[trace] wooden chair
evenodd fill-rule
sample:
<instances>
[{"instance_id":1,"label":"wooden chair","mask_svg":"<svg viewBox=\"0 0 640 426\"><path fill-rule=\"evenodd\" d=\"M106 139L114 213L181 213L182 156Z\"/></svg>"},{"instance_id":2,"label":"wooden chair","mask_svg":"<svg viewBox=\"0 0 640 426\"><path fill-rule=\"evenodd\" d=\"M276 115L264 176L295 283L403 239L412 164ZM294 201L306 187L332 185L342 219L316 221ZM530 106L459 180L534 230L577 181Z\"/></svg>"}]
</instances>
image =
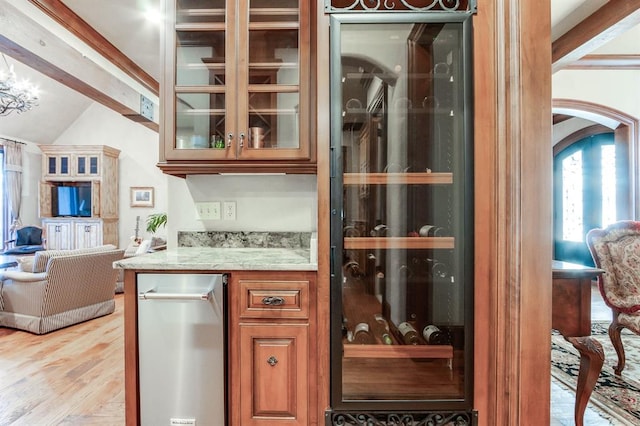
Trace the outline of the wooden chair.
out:
<instances>
[{"instance_id":1,"label":"wooden chair","mask_svg":"<svg viewBox=\"0 0 640 426\"><path fill-rule=\"evenodd\" d=\"M604 229L593 229L588 232L586 238L588 246L596 266L605 271L598 279L599 290L606 304L612 311L612 322L607 331L618 356L618 362L614 370L616 374L620 375L625 366L625 353L621 338L621 332L625 327L640 336L640 221L618 221Z\"/></svg>"},{"instance_id":2,"label":"wooden chair","mask_svg":"<svg viewBox=\"0 0 640 426\"><path fill-rule=\"evenodd\" d=\"M3 255L21 255L32 254L38 251L45 250L45 240L43 228L36 226L26 226L16 229L14 238L5 242Z\"/></svg>"}]
</instances>

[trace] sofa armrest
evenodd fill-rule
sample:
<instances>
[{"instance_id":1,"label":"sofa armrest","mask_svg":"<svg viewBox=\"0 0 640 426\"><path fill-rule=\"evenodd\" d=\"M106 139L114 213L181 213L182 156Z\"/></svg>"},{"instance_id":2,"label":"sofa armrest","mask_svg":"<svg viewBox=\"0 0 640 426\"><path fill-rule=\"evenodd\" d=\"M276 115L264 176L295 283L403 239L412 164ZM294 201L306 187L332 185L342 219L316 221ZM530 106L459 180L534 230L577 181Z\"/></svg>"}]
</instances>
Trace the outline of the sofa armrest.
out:
<instances>
[{"instance_id":1,"label":"sofa armrest","mask_svg":"<svg viewBox=\"0 0 640 426\"><path fill-rule=\"evenodd\" d=\"M45 280L47 276L46 272L39 273L35 273L19 271L4 271L0 273L0 281L12 280L18 282L32 282L41 281Z\"/></svg>"}]
</instances>

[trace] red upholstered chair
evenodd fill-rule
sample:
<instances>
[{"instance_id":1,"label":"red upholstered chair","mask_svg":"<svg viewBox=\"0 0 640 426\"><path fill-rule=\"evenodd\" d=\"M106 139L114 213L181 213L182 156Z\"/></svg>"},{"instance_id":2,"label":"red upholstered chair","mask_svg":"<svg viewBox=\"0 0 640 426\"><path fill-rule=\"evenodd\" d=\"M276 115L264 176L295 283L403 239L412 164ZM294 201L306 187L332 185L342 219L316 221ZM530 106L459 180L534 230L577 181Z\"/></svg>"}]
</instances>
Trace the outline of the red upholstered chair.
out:
<instances>
[{"instance_id":1,"label":"red upholstered chair","mask_svg":"<svg viewBox=\"0 0 640 426\"><path fill-rule=\"evenodd\" d=\"M596 266L605 271L598 279L598 287L605 302L612 310L612 322L607 330L618 357L618 363L614 369L615 373L620 375L625 366L625 354L621 338L621 329L626 328L640 335L640 221L618 221L604 229L593 229L588 232L586 238L588 246Z\"/></svg>"}]
</instances>

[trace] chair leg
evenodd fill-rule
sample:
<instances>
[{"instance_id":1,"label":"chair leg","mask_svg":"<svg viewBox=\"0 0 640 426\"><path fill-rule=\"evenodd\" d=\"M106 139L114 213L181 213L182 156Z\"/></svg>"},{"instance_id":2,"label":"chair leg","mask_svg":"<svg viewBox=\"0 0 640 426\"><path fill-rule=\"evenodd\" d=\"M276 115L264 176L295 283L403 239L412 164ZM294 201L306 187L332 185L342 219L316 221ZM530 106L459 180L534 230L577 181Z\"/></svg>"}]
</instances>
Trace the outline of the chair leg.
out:
<instances>
[{"instance_id":1,"label":"chair leg","mask_svg":"<svg viewBox=\"0 0 640 426\"><path fill-rule=\"evenodd\" d=\"M624 327L618 323L617 318L617 313L614 313L613 317L613 321L610 325L608 331L609 336L617 354L618 362L614 369L615 375L620 375L625 366L626 361L624 348L622 343L621 336L621 331Z\"/></svg>"}]
</instances>

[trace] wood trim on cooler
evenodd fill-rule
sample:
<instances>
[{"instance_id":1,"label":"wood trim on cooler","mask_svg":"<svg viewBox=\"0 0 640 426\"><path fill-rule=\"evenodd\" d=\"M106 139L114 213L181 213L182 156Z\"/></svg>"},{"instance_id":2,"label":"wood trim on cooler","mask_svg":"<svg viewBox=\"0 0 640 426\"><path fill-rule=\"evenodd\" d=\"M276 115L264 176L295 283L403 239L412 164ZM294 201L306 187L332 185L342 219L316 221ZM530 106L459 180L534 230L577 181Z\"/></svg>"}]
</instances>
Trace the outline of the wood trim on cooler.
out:
<instances>
[{"instance_id":1,"label":"wood trim on cooler","mask_svg":"<svg viewBox=\"0 0 640 426\"><path fill-rule=\"evenodd\" d=\"M478 411L479 425L547 424L550 412L550 392L549 331L551 327L551 114L551 74L550 1L505 0L482 2L474 19L475 149L474 157L475 173L475 241L474 408Z\"/></svg>"}]
</instances>

